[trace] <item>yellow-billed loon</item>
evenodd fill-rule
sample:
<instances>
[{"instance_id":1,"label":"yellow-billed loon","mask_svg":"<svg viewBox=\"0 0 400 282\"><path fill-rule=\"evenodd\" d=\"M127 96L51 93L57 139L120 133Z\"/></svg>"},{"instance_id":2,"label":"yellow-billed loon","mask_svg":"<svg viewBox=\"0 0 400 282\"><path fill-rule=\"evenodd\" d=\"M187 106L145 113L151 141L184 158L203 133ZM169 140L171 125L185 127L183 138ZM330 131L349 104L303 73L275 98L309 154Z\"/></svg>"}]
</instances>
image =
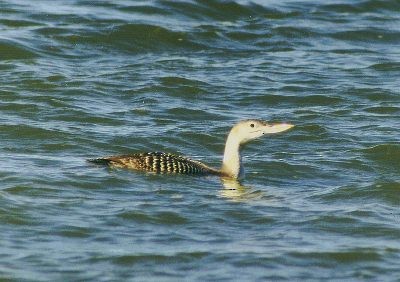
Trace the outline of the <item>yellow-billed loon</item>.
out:
<instances>
[{"instance_id":1,"label":"yellow-billed loon","mask_svg":"<svg viewBox=\"0 0 400 282\"><path fill-rule=\"evenodd\" d=\"M139 153L127 155L120 155L91 159L87 160L94 163L108 165L111 167L125 168L158 173L178 173L182 174L217 175L236 179L243 178L244 174L244 170L242 164L240 152L240 146L265 134L271 134L285 131L293 127L293 125L285 123L272 124L259 120L244 120L234 125L227 138L222 165L221 169L216 169L208 166L198 161L195 161L188 158L168 153L156 152Z\"/></svg>"}]
</instances>

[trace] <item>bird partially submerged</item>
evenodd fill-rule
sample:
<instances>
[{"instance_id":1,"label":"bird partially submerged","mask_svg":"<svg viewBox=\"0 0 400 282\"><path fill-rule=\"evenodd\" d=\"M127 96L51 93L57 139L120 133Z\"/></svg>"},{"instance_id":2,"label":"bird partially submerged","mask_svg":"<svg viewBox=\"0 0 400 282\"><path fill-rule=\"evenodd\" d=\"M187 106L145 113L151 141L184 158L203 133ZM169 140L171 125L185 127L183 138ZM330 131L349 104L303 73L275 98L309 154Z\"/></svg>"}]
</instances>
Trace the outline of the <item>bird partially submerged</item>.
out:
<instances>
[{"instance_id":1,"label":"bird partially submerged","mask_svg":"<svg viewBox=\"0 0 400 282\"><path fill-rule=\"evenodd\" d=\"M221 169L216 169L208 166L198 161L195 161L188 158L167 153L157 152L140 153L128 155L111 156L87 160L90 162L107 165L111 167L125 168L158 173L178 173L183 174L214 175L236 179L243 178L244 174L240 152L241 145L266 134L271 134L285 131L293 127L293 125L285 123L270 124L264 121L258 120L244 120L234 125L227 138L222 165Z\"/></svg>"}]
</instances>

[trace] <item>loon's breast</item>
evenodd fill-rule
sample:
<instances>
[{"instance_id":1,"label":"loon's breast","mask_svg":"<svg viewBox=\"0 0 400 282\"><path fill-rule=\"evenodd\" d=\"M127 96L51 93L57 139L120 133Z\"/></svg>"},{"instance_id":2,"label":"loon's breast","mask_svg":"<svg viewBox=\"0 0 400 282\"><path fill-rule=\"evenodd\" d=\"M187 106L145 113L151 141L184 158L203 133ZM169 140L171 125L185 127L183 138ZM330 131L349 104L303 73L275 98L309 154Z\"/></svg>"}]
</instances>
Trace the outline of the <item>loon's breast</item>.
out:
<instances>
[{"instance_id":1,"label":"loon's breast","mask_svg":"<svg viewBox=\"0 0 400 282\"><path fill-rule=\"evenodd\" d=\"M158 152L149 152L147 153L141 153L129 155L112 156L108 157L94 159L88 160L91 162L101 164L106 164L112 167L126 168L157 173L168 173L191 174L221 174L218 170L212 168L200 162L192 160L188 158L168 153Z\"/></svg>"}]
</instances>

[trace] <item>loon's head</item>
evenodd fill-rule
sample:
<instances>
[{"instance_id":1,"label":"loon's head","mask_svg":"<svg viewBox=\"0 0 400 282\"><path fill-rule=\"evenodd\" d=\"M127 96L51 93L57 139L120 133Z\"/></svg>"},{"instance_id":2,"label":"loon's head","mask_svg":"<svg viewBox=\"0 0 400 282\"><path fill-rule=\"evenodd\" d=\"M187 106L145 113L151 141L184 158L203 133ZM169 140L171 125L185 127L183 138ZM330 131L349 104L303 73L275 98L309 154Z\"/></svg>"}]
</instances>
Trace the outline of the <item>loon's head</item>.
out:
<instances>
[{"instance_id":1,"label":"loon's head","mask_svg":"<svg viewBox=\"0 0 400 282\"><path fill-rule=\"evenodd\" d=\"M267 134L277 133L285 131L293 127L295 125L284 123L275 123L271 124L261 120L245 120L240 122L233 126L230 133L234 135L236 140L242 145L252 140Z\"/></svg>"}]
</instances>

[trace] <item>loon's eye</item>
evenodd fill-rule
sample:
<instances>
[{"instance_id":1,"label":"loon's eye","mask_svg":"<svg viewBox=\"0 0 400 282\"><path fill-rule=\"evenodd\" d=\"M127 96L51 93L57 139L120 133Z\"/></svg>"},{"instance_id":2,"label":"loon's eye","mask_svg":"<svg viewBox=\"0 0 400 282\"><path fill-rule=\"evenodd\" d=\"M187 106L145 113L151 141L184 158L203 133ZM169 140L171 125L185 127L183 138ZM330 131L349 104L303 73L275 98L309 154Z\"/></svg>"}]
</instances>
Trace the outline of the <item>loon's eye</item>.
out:
<instances>
[{"instance_id":1,"label":"loon's eye","mask_svg":"<svg viewBox=\"0 0 400 282\"><path fill-rule=\"evenodd\" d=\"M249 127L252 127L253 129L254 125L253 123L249 125L251 126Z\"/></svg>"}]
</instances>

